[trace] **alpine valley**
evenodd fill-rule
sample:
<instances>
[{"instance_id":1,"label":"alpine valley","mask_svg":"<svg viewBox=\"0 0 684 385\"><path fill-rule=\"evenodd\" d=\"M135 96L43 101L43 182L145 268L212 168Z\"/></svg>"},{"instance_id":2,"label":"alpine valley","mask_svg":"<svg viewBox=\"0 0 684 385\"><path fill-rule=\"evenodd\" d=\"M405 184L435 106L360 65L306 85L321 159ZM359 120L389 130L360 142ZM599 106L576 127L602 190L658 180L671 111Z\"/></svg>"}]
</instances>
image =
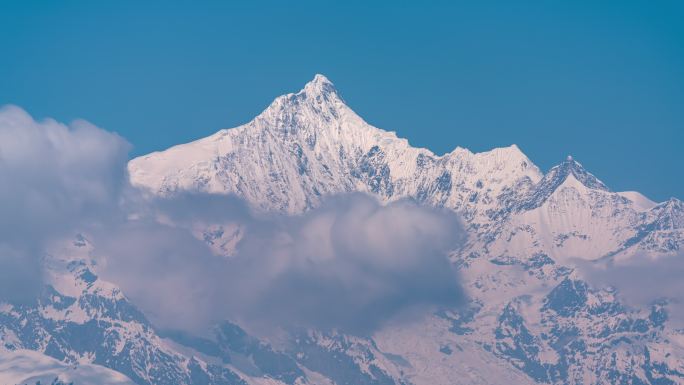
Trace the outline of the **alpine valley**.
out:
<instances>
[{"instance_id":1,"label":"alpine valley","mask_svg":"<svg viewBox=\"0 0 684 385\"><path fill-rule=\"evenodd\" d=\"M460 384L684 384L684 331L671 321L672 307L681 305L664 298L645 306L628 305L614 287L592 285L578 266L599 263L608 266L635 258L677 258L684 246L684 203L675 198L657 204L637 192L614 192L570 156L544 174L514 145L476 154L462 147L440 157L405 140L368 124L347 106L332 83L319 74L299 92L280 96L250 123L192 142L130 160L128 167L131 184L150 194L166 197L185 192L238 195L261 211L297 215L317 207L329 195L358 192L372 195L385 202L407 199L459 213L469 236L466 242L448 256L459 271L470 302L459 309L437 312L417 322L389 324L367 337L311 329L288 337L290 342L276 344L248 333L245 327L228 321L218 324L208 336L158 330L115 283L99 279L91 242L80 234L44 258L50 281L34 304L0 303L0 350L17 363L12 381L37 378L46 372L32 373L32 368L47 367L63 382L88 383L87 377L59 377L62 372L102 373L102 382L159 385L242 384L404 384L427 385ZM194 231L218 254L230 259L242 235L239 226L216 223Z\"/></svg>"}]
</instances>

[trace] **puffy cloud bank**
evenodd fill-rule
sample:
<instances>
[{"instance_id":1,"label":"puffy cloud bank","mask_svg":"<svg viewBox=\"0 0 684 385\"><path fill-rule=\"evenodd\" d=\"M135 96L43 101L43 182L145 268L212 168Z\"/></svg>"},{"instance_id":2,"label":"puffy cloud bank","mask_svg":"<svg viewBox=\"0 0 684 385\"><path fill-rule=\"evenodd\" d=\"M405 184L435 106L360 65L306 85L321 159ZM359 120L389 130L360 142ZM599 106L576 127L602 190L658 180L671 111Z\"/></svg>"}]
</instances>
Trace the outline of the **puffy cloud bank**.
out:
<instances>
[{"instance_id":1,"label":"puffy cloud bank","mask_svg":"<svg viewBox=\"0 0 684 385\"><path fill-rule=\"evenodd\" d=\"M5 106L0 110L0 297L16 300L30 299L40 287L41 277L40 262L49 243L60 237L73 234L76 229L94 221L98 221L114 212L125 184L125 167L129 145L120 136L100 129L84 121L77 121L68 126L49 119L37 121L19 107Z\"/></svg>"},{"instance_id":2,"label":"puffy cloud bank","mask_svg":"<svg viewBox=\"0 0 684 385\"><path fill-rule=\"evenodd\" d=\"M355 194L329 198L321 207L295 217L253 212L245 202L235 197L188 194L161 200L133 190L128 183L125 169L129 145L122 138L82 121L67 126L51 120L36 121L16 106L0 109L0 202L3 214L0 218L0 298L15 300L29 298L40 285L40 262L52 242L82 232L90 235L100 262L100 273L115 283L159 326L199 331L225 318L262 329L295 328L340 329L362 333L370 332L389 319L417 314L439 307L458 305L464 298L456 273L447 258L447 252L459 246L464 234L454 213L425 207L406 201L383 205L371 197ZM236 230L232 257L219 256L202 234L202 229L230 229Z\"/></svg>"},{"instance_id":3,"label":"puffy cloud bank","mask_svg":"<svg viewBox=\"0 0 684 385\"><path fill-rule=\"evenodd\" d=\"M233 197L186 195L154 202L155 216L165 218L163 222L140 219L96 239L99 250L108 257L105 272L147 311L157 323L170 328L200 329L222 319L231 319L262 329L277 327L294 328L341 329L358 333L368 333L395 316L409 316L439 307L457 306L465 299L456 273L446 255L461 243L463 232L458 219L453 213L424 207L405 201L384 205L365 195L353 194L329 198L322 206L303 215L294 217L253 214L243 202ZM241 235L236 254L230 258L216 257L205 244L190 234L189 229L209 220L241 224Z\"/></svg>"}]
</instances>

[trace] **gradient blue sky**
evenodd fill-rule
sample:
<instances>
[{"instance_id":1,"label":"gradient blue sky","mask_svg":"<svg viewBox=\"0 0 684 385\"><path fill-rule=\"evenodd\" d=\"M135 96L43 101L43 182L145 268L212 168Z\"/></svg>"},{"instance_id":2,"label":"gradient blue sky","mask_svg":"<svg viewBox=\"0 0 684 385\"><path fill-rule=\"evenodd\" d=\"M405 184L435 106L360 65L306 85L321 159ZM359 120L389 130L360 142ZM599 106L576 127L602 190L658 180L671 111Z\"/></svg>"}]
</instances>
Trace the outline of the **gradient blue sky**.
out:
<instances>
[{"instance_id":1,"label":"gradient blue sky","mask_svg":"<svg viewBox=\"0 0 684 385\"><path fill-rule=\"evenodd\" d=\"M335 84L350 106L370 123L408 138L413 145L427 147L440 155L460 145L476 152L515 143L544 171L571 154L615 190L639 190L655 200L684 195L684 1L593 1L544 2L474 1L469 2L245 1L220 2L36 1L4 1L0 3L0 104L17 104L38 118L49 116L66 122L81 117L124 136L134 145L133 156L189 141L248 121L280 94L299 90L316 73L326 74Z\"/></svg>"}]
</instances>

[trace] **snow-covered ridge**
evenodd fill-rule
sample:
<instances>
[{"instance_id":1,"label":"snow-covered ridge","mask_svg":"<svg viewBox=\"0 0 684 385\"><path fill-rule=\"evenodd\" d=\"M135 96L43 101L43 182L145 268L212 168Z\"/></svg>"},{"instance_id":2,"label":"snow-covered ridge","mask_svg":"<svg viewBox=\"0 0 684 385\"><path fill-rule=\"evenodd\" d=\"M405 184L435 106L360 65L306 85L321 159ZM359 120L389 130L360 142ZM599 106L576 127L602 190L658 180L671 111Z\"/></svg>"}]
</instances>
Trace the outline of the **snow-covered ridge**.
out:
<instances>
[{"instance_id":1,"label":"snow-covered ridge","mask_svg":"<svg viewBox=\"0 0 684 385\"><path fill-rule=\"evenodd\" d=\"M128 164L132 183L156 194L167 195L182 191L198 191L223 194L233 193L243 197L255 206L264 210L298 213L316 206L325 195L359 191L373 194L387 201L408 197L429 204L453 209L461 214L476 236L471 248L489 247L493 251L515 255L529 255L540 252L552 255L594 259L609 255L648 250L659 254L678 251L682 230L675 225L665 240L661 235L647 236L643 231L654 216L663 215L654 203L639 193L616 193L570 156L544 175L516 145L477 153L458 147L450 153L438 156L426 149L414 147L394 133L371 126L347 106L331 82L322 75L317 75L301 91L281 96L252 121L236 128L222 130L206 138L134 159ZM673 216L682 216L676 205ZM661 226L653 231L666 231Z\"/></svg>"},{"instance_id":2,"label":"snow-covered ridge","mask_svg":"<svg viewBox=\"0 0 684 385\"><path fill-rule=\"evenodd\" d=\"M459 210L472 216L481 215L488 209L494 209L496 196L514 185L526 186L538 181L542 176L538 169L515 145L477 154L461 148L440 157L425 149L411 147L406 139L398 138L395 133L382 130L368 124L346 105L330 81L319 74L299 92L281 96L252 121L236 128L220 131L206 138L134 159L129 164L129 173L133 184L163 195L186 190L216 193L234 193L245 198L259 208L294 213L316 206L324 195L356 191L368 192L389 200L407 197Z\"/></svg>"}]
</instances>

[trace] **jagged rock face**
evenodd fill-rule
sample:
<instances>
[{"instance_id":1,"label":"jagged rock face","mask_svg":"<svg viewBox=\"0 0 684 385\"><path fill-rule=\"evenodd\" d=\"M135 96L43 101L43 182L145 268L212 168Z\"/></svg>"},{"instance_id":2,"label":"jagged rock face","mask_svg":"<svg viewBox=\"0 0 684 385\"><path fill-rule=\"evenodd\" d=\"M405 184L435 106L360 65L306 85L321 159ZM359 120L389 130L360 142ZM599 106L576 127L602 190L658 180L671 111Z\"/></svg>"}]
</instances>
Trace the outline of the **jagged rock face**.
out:
<instances>
[{"instance_id":1,"label":"jagged rock face","mask_svg":"<svg viewBox=\"0 0 684 385\"><path fill-rule=\"evenodd\" d=\"M620 302L615 291L594 289L573 270L572 257L592 260L628 258L638 252L654 256L677 253L684 243L684 205L676 198L657 205L637 193L614 192L570 157L544 175L516 146L476 154L461 148L442 156L412 146L392 133L372 127L348 108L328 79L319 75L300 92L279 97L252 122L196 141L132 160L128 165L132 183L155 194L167 195L185 191L238 194L262 210L297 214L317 206L326 194L363 191L388 201L405 198L454 210L463 216L471 237L465 246L452 254L472 302L463 309L438 313L414 324L386 326L369 338L309 330L291 336L284 348L277 349L228 322L217 326L209 339L174 332L161 336L115 286L101 281L81 250L88 241L77 240L78 247L61 256L68 262L54 262L52 284L38 303L26 307L5 304L0 307L0 340L7 349L30 348L67 362L91 362L115 369L140 384L440 384L543 383L566 384L684 384L684 334L668 326L668 302L654 304L652 308L634 309ZM192 231L218 254L230 254L241 234L240 224L210 224Z\"/></svg>"},{"instance_id":2,"label":"jagged rock face","mask_svg":"<svg viewBox=\"0 0 684 385\"><path fill-rule=\"evenodd\" d=\"M564 279L537 303L527 298L518 299L509 303L499 315L495 343L491 348L496 355L510 360L536 380L545 383L601 383L612 384L635 383L680 383L682 379L682 346L668 343L669 332L665 331L663 325L665 314L661 306L657 303L650 309L639 311L626 308L616 299L613 291L590 290L586 283L580 280ZM540 323L532 327L529 316L523 317L524 312L534 312Z\"/></svg>"}]
</instances>

